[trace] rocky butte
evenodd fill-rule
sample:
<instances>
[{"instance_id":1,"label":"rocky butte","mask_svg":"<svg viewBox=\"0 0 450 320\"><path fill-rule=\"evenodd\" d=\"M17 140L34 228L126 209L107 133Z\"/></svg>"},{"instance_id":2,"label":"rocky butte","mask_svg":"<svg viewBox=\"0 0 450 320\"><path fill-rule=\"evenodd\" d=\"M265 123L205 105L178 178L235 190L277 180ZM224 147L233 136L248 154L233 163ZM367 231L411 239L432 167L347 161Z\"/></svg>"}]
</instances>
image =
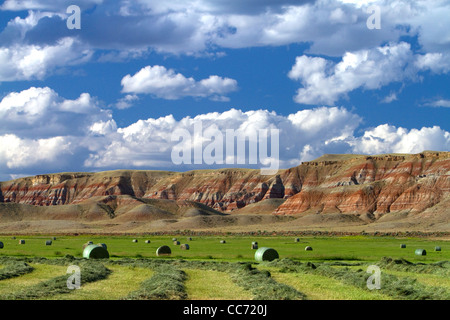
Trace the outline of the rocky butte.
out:
<instances>
[{"instance_id":1,"label":"rocky butte","mask_svg":"<svg viewBox=\"0 0 450 320\"><path fill-rule=\"evenodd\" d=\"M201 170L185 172L122 170L93 173L66 173L38 175L0 183L0 222L34 220L83 220L152 221L160 219L176 219L210 215L231 216L246 214L269 214L273 216L326 216L335 214L358 217L362 223L372 223L395 213L405 214L426 220L432 216L442 224L440 229L448 227L450 196L450 152L438 152L427 151L417 154L394 154L370 156L364 155L325 155L313 161L303 163L296 167L279 171L271 176L261 176L259 170L241 169Z\"/></svg>"}]
</instances>

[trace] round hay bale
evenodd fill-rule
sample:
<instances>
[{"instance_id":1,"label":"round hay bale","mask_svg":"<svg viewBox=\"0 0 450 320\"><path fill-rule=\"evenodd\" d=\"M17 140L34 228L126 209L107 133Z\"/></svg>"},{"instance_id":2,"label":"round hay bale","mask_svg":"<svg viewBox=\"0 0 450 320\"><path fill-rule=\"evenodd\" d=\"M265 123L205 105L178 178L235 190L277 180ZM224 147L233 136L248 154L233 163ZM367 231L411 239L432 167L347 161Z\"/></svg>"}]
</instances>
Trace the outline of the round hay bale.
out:
<instances>
[{"instance_id":1,"label":"round hay bale","mask_svg":"<svg viewBox=\"0 0 450 320\"><path fill-rule=\"evenodd\" d=\"M180 244L180 249L183 250L189 250L190 248L189 244L182 244L181 246Z\"/></svg>"},{"instance_id":2,"label":"round hay bale","mask_svg":"<svg viewBox=\"0 0 450 320\"><path fill-rule=\"evenodd\" d=\"M161 256L170 255L171 254L171 250L169 246L164 246L166 245L160 247L156 250L156 254L157 256Z\"/></svg>"},{"instance_id":3,"label":"round hay bale","mask_svg":"<svg viewBox=\"0 0 450 320\"><path fill-rule=\"evenodd\" d=\"M400 248L406 248L406 244L402 244L401 243Z\"/></svg>"},{"instance_id":4,"label":"round hay bale","mask_svg":"<svg viewBox=\"0 0 450 320\"><path fill-rule=\"evenodd\" d=\"M279 258L279 255L277 251L271 248L264 247L260 247L255 253L255 260L259 262L266 261L272 261Z\"/></svg>"},{"instance_id":5,"label":"round hay bale","mask_svg":"<svg viewBox=\"0 0 450 320\"><path fill-rule=\"evenodd\" d=\"M52 245L52 240L47 240L45 243L46 246L48 246Z\"/></svg>"},{"instance_id":6,"label":"round hay bale","mask_svg":"<svg viewBox=\"0 0 450 320\"><path fill-rule=\"evenodd\" d=\"M137 239L133 239L132 241L133 243L137 243L139 241Z\"/></svg>"},{"instance_id":7,"label":"round hay bale","mask_svg":"<svg viewBox=\"0 0 450 320\"><path fill-rule=\"evenodd\" d=\"M177 238L172 238L173 243L175 241L177 241Z\"/></svg>"},{"instance_id":8,"label":"round hay bale","mask_svg":"<svg viewBox=\"0 0 450 320\"><path fill-rule=\"evenodd\" d=\"M51 238L54 240L57 240L57 238L55 237Z\"/></svg>"},{"instance_id":9,"label":"round hay bale","mask_svg":"<svg viewBox=\"0 0 450 320\"><path fill-rule=\"evenodd\" d=\"M192 241L192 237L188 237L187 240L188 241Z\"/></svg>"},{"instance_id":10,"label":"round hay bale","mask_svg":"<svg viewBox=\"0 0 450 320\"><path fill-rule=\"evenodd\" d=\"M258 244L256 243L257 244L252 244L251 247L251 249L258 249Z\"/></svg>"},{"instance_id":11,"label":"round hay bale","mask_svg":"<svg viewBox=\"0 0 450 320\"><path fill-rule=\"evenodd\" d=\"M16 237L14 236L11 237L12 240L16 240Z\"/></svg>"},{"instance_id":12,"label":"round hay bale","mask_svg":"<svg viewBox=\"0 0 450 320\"><path fill-rule=\"evenodd\" d=\"M300 242L300 238L295 238L294 242L295 241L296 242Z\"/></svg>"},{"instance_id":13,"label":"round hay bale","mask_svg":"<svg viewBox=\"0 0 450 320\"><path fill-rule=\"evenodd\" d=\"M180 242L178 241L174 241L173 244L176 245L180 245Z\"/></svg>"},{"instance_id":14,"label":"round hay bale","mask_svg":"<svg viewBox=\"0 0 450 320\"><path fill-rule=\"evenodd\" d=\"M0 249L4 248L4 246L3 242L0 242Z\"/></svg>"},{"instance_id":15,"label":"round hay bale","mask_svg":"<svg viewBox=\"0 0 450 320\"><path fill-rule=\"evenodd\" d=\"M83 257L87 259L107 259L109 258L109 254L107 250L103 247L99 245L89 244L83 251Z\"/></svg>"},{"instance_id":16,"label":"round hay bale","mask_svg":"<svg viewBox=\"0 0 450 320\"><path fill-rule=\"evenodd\" d=\"M435 251L441 251L441 247L440 246L436 246L435 249Z\"/></svg>"},{"instance_id":17,"label":"round hay bale","mask_svg":"<svg viewBox=\"0 0 450 320\"><path fill-rule=\"evenodd\" d=\"M107 249L107 245L104 243L99 243L98 245L104 248L105 249Z\"/></svg>"},{"instance_id":18,"label":"round hay bale","mask_svg":"<svg viewBox=\"0 0 450 320\"><path fill-rule=\"evenodd\" d=\"M144 242L148 244L152 242L149 240L145 240L146 241Z\"/></svg>"},{"instance_id":19,"label":"round hay bale","mask_svg":"<svg viewBox=\"0 0 450 320\"><path fill-rule=\"evenodd\" d=\"M23 240L19 240L19 244L25 244L25 240L21 239Z\"/></svg>"},{"instance_id":20,"label":"round hay bale","mask_svg":"<svg viewBox=\"0 0 450 320\"><path fill-rule=\"evenodd\" d=\"M312 247L308 246L306 246L305 249L305 251L312 251L313 250Z\"/></svg>"},{"instance_id":21,"label":"round hay bale","mask_svg":"<svg viewBox=\"0 0 450 320\"><path fill-rule=\"evenodd\" d=\"M416 255L425 256L426 254L426 250L424 249L416 249L415 252Z\"/></svg>"},{"instance_id":22,"label":"round hay bale","mask_svg":"<svg viewBox=\"0 0 450 320\"><path fill-rule=\"evenodd\" d=\"M225 244L227 242L225 240L221 240L220 242L221 244Z\"/></svg>"}]
</instances>

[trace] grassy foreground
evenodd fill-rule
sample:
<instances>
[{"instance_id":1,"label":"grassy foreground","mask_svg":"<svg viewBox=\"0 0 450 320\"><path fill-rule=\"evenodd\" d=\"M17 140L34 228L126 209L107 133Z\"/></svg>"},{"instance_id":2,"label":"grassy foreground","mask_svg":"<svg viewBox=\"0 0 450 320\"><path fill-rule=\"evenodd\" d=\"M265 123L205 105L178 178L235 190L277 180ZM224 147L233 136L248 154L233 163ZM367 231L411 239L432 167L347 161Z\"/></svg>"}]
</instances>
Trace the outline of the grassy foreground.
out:
<instances>
[{"instance_id":1,"label":"grassy foreground","mask_svg":"<svg viewBox=\"0 0 450 320\"><path fill-rule=\"evenodd\" d=\"M1 239L5 247L0 250L0 300L177 300L336 300L450 300L450 270L449 241L405 238L357 236L345 237L303 237L297 241L290 237L194 237L190 238L177 236L177 241L190 244L190 250L183 250L172 242L172 237L138 237L62 236L53 241L51 247L44 244L51 236L8 237ZM82 244L86 242L107 243L111 259L89 260L82 258ZM280 258L272 262L256 263L251 245L256 240L260 247L271 247L278 251ZM81 288L72 290L67 288L67 268L74 265L81 268ZM366 286L370 275L367 271L368 265L377 265L381 270L381 289L371 290ZM170 257L156 257L155 252L160 245L168 245L173 249ZM415 256L415 248L427 249L427 256ZM313 251L304 251L305 246L311 246ZM434 251L435 246L440 246L442 251ZM400 244L407 244L405 249L400 248ZM25 244L19 244L20 239L25 240Z\"/></svg>"}]
</instances>

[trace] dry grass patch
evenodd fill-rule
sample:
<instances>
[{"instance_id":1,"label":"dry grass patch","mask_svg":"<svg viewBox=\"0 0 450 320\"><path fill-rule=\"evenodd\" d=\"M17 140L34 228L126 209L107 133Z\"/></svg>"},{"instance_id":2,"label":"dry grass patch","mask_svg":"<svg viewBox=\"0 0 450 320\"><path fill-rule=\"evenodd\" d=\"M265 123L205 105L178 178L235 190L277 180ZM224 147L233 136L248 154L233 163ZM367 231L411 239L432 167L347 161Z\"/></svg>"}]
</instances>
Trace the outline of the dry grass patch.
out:
<instances>
[{"instance_id":1,"label":"dry grass patch","mask_svg":"<svg viewBox=\"0 0 450 320\"><path fill-rule=\"evenodd\" d=\"M228 273L219 271L194 269L184 269L188 276L188 279L185 284L189 299L194 300L248 300L252 299L251 293L236 285L231 279Z\"/></svg>"}]
</instances>

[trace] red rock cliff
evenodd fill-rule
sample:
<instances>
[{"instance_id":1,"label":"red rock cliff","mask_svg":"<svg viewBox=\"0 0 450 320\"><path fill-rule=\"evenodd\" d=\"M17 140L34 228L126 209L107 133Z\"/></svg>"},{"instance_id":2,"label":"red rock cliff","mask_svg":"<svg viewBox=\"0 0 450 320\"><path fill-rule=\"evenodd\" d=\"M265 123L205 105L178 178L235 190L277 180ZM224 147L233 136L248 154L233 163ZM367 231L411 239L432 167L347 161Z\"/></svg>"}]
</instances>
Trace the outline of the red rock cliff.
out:
<instances>
[{"instance_id":1,"label":"red rock cliff","mask_svg":"<svg viewBox=\"0 0 450 320\"><path fill-rule=\"evenodd\" d=\"M268 199L288 199L273 212L282 215L296 214L305 212L322 213L336 212L347 213L366 213L373 214L374 218L389 212L406 210L420 212L438 203L450 195L450 152L424 152L416 155L386 155L374 156L328 155L311 162L302 163L300 166L280 171L275 176L261 176L259 170L236 169L203 170L180 173L160 171L139 171L123 170L94 173L67 173L42 175L14 180L0 183L0 202L11 202L42 206L74 204L98 197L121 195L129 195L136 198L144 198L197 201L221 211L230 211L241 208L249 204Z\"/></svg>"}]
</instances>

